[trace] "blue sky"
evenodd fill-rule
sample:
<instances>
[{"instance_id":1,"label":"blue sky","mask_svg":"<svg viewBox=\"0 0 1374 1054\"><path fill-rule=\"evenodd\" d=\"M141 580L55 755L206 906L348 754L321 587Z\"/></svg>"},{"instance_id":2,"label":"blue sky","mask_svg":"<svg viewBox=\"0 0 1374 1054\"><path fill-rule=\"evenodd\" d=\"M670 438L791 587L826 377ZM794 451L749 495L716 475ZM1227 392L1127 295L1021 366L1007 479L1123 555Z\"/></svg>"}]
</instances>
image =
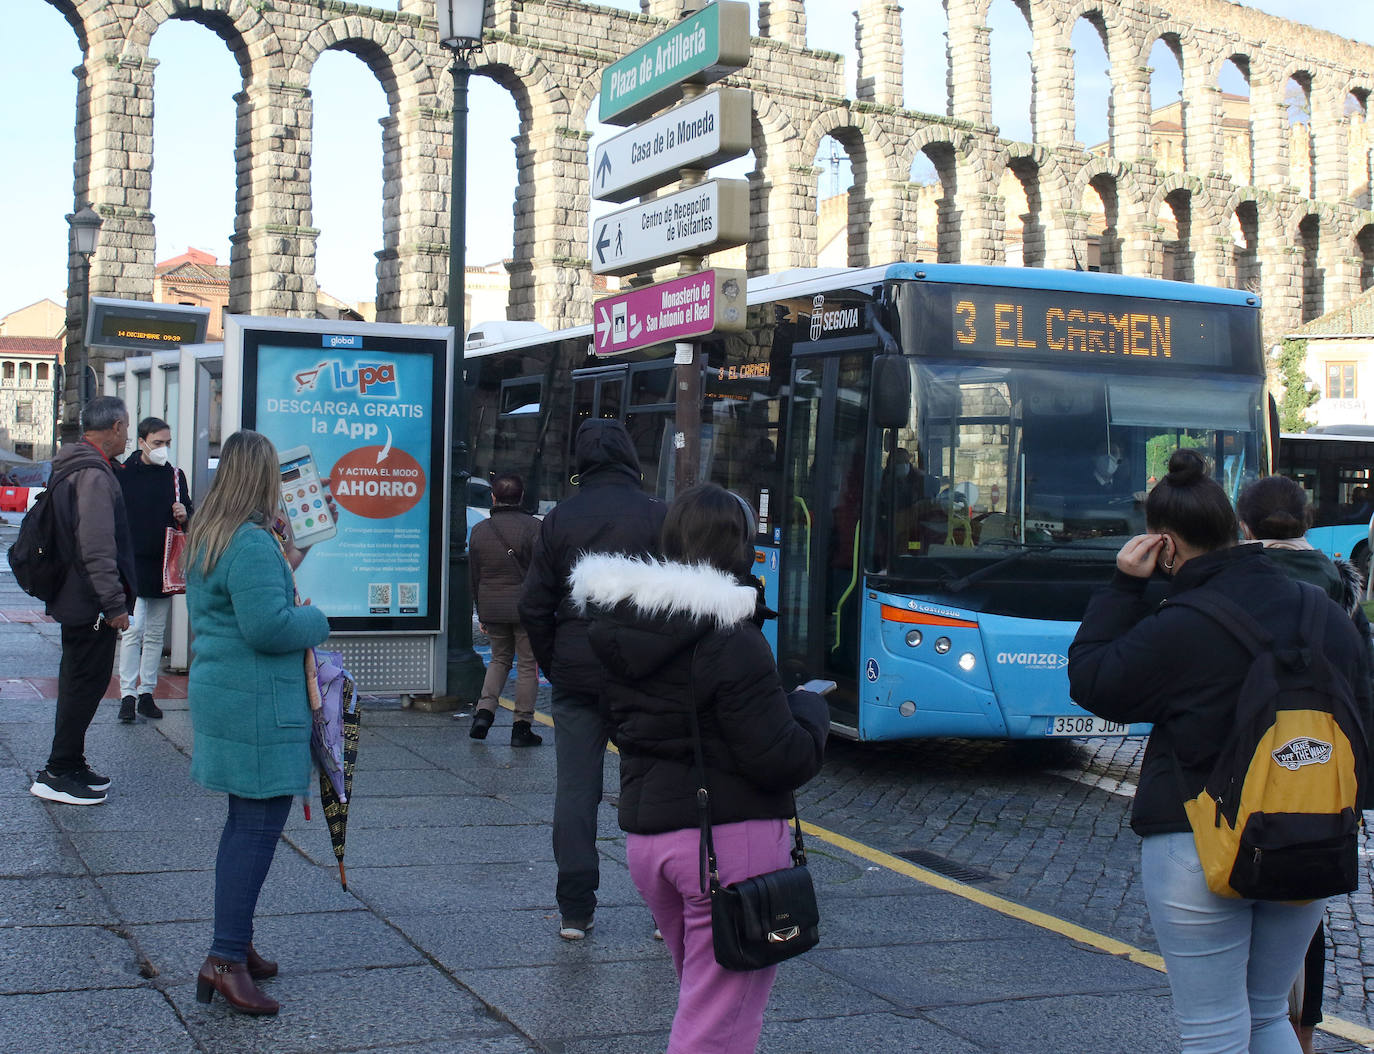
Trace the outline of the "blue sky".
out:
<instances>
[{"instance_id":1,"label":"blue sky","mask_svg":"<svg viewBox=\"0 0 1374 1054\"><path fill-rule=\"evenodd\" d=\"M64 215L72 210L72 134L75 82L70 72L82 58L70 28L46 0L5 0L6 32L0 36L0 141L7 145L8 163L0 168L0 245L0 315L46 297L62 302L68 235ZM153 195L159 261L196 246L227 262L234 204L234 102L240 84L237 68L222 40L199 25L173 21L160 28L151 47L157 66ZM346 300L373 299L376 251L381 247L381 132L377 121L387 113L383 91L360 60L343 52L324 54L311 77L315 124L313 164L314 224L320 231L316 271L322 288ZM498 260L510 253L515 165L510 140L519 129L510 95L480 76L472 81L469 164L468 259L471 264ZM1008 137L1028 138L1029 35L1011 0L994 0L989 19L993 32L993 117ZM941 114L946 107L942 0L904 0L906 105ZM1365 0L1249 0L1245 5L1374 43L1374 19L1350 15ZM851 94L853 79L853 3L848 0L809 0L808 42L845 54ZM1106 55L1082 22L1074 38L1079 99L1105 99ZM849 166L824 144L820 155L822 196L847 186ZM1155 54L1154 105L1177 98L1178 69L1165 54ZM1090 143L1105 138L1105 105L1082 113L1079 139ZM639 11L639 0L604 0L603 6ZM395 9L395 0L376 0L372 6Z\"/></svg>"}]
</instances>

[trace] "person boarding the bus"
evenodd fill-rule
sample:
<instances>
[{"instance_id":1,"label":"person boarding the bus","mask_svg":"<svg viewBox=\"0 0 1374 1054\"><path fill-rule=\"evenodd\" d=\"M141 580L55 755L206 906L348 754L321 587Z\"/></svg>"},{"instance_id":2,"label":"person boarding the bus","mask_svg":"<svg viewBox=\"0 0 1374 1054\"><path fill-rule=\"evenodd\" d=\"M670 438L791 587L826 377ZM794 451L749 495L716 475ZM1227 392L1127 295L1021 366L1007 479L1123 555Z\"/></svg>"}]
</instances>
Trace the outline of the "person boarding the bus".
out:
<instances>
[{"instance_id":1,"label":"person boarding the bus","mask_svg":"<svg viewBox=\"0 0 1374 1054\"><path fill-rule=\"evenodd\" d=\"M1208 888L1183 802L1200 793L1233 728L1241 689L1253 663L1249 650L1214 618L1172 600L1189 594L1218 596L1243 607L1280 642L1299 638L1300 589L1254 544L1237 545L1238 524L1225 490L1208 475L1200 453L1183 448L1172 453L1167 474L1145 499L1148 533L1130 538L1117 555L1115 579L1092 597L1067 658L1071 698L1093 714L1116 722L1152 722L1132 810L1131 827L1142 837L1141 866L1143 892L1164 960L1185 1054L1249 1051L1253 1054L1297 1054L1299 1042L1288 1022L1288 994L1326 901L1284 902L1222 897ZM1350 690L1361 711L1370 713L1369 649L1340 605L1324 598L1323 651L1332 671L1348 672ZM1146 588L1157 569L1172 578L1168 599L1157 606L1146 599Z\"/></svg>"},{"instance_id":2,"label":"person boarding the bus","mask_svg":"<svg viewBox=\"0 0 1374 1054\"><path fill-rule=\"evenodd\" d=\"M507 473L496 476L491 485L492 503L491 515L474 526L471 532L469 566L472 594L482 631L487 634L491 647L491 657L469 734L472 739L485 739L494 721L500 693L505 685L514 661L518 660L514 718L510 739L512 747L532 747L542 744L542 738L531 730L538 680L529 638L519 619L518 602L535 540L540 530L539 521L520 507L523 496L523 482L518 475Z\"/></svg>"},{"instance_id":3,"label":"person boarding the bus","mask_svg":"<svg viewBox=\"0 0 1374 1054\"><path fill-rule=\"evenodd\" d=\"M587 620L570 602L569 574L579 558L591 553L618 553L630 556L655 554L667 507L642 491L639 458L625 426L618 420L591 418L581 424L574 439L575 494L558 504L542 520L518 608L535 656L552 685L556 767L553 845L558 874L556 894L561 916L560 937L579 941L592 927L600 878L596 834L608 730L598 702L605 675L587 640Z\"/></svg>"},{"instance_id":4,"label":"person boarding the bus","mask_svg":"<svg viewBox=\"0 0 1374 1054\"><path fill-rule=\"evenodd\" d=\"M125 500L133 543L137 586L137 599L130 627L121 639L119 655L120 702L119 721L132 724L136 712L153 720L164 716L154 700L168 615L172 605L172 594L164 591L163 561L168 528L185 528L192 511L185 475L169 463L171 428L164 420L149 416L138 424L138 448L123 461L118 478Z\"/></svg>"}]
</instances>

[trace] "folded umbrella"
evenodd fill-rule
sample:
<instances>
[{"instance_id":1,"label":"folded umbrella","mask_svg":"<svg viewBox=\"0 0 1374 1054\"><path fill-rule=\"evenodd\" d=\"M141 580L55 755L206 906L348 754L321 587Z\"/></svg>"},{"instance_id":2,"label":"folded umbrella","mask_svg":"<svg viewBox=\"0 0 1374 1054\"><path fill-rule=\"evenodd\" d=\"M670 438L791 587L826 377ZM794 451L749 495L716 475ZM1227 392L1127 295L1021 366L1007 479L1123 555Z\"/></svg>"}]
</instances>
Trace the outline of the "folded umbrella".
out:
<instances>
[{"instance_id":1,"label":"folded umbrella","mask_svg":"<svg viewBox=\"0 0 1374 1054\"><path fill-rule=\"evenodd\" d=\"M341 885L346 891L347 885L344 863L347 823L353 773L356 761L360 722L360 702L353 677L343 666L342 655L316 650L314 654L315 678L319 690L320 706L312 709L312 748L320 773L320 796L340 874Z\"/></svg>"}]
</instances>

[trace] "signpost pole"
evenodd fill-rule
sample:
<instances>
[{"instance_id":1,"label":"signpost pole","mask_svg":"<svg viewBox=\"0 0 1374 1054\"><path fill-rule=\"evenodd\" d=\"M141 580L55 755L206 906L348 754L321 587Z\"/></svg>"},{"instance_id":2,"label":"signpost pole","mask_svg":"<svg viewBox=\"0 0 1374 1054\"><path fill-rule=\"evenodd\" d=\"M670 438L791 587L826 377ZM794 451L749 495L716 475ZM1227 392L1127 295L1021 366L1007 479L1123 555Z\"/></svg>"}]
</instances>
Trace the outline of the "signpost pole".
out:
<instances>
[{"instance_id":1,"label":"signpost pole","mask_svg":"<svg viewBox=\"0 0 1374 1054\"><path fill-rule=\"evenodd\" d=\"M701 458L701 415L702 373L697 342L683 342L676 344L676 417L677 431L675 439L675 495L697 484Z\"/></svg>"},{"instance_id":2,"label":"signpost pole","mask_svg":"<svg viewBox=\"0 0 1374 1054\"><path fill-rule=\"evenodd\" d=\"M456 38L451 69L454 91L451 191L450 200L450 254L448 296L448 322L454 333L450 464L448 613L446 669L446 694L464 705L477 702L486 668L473 649L472 610L467 547L467 484L470 474L468 464L468 411L464 369L466 331L465 320L465 237L468 83L471 72L471 55L481 47L481 39Z\"/></svg>"}]
</instances>

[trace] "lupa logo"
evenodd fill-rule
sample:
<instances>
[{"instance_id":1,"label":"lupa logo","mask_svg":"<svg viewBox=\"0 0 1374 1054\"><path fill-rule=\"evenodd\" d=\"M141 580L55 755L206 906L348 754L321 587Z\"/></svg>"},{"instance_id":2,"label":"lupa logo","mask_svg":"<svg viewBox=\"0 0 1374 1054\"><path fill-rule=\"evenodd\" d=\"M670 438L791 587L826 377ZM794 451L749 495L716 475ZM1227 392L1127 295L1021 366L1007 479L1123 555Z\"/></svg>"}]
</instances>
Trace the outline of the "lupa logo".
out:
<instances>
[{"instance_id":1,"label":"lupa logo","mask_svg":"<svg viewBox=\"0 0 1374 1054\"><path fill-rule=\"evenodd\" d=\"M998 652L997 657L997 663L1004 665L1016 665L1039 669L1059 669L1067 666L1067 655L1055 653L1012 652Z\"/></svg>"},{"instance_id":2,"label":"lupa logo","mask_svg":"<svg viewBox=\"0 0 1374 1054\"><path fill-rule=\"evenodd\" d=\"M309 390L315 390L322 375L330 378L335 392L355 392L362 396L385 398L395 398L399 396L399 388L396 376L396 368L394 362L357 363L353 368L346 368L337 360L327 360L318 364L312 369L299 372L294 375L297 394Z\"/></svg>"},{"instance_id":3,"label":"lupa logo","mask_svg":"<svg viewBox=\"0 0 1374 1054\"><path fill-rule=\"evenodd\" d=\"M1277 764L1291 771L1295 771L1303 766L1311 764L1325 764L1330 761L1333 751L1332 744L1308 737L1301 737L1291 740L1280 748L1272 752L1272 756Z\"/></svg>"}]
</instances>

